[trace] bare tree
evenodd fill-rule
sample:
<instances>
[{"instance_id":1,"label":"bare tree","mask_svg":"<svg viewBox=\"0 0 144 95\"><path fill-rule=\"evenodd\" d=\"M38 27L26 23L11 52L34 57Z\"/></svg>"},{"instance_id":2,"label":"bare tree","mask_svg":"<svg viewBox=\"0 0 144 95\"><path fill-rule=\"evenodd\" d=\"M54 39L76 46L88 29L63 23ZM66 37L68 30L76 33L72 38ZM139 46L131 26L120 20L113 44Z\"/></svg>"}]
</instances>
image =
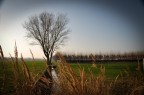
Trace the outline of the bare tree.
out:
<instances>
[{"instance_id":1,"label":"bare tree","mask_svg":"<svg viewBox=\"0 0 144 95\"><path fill-rule=\"evenodd\" d=\"M45 56L47 59L47 66L52 65L52 57L55 51L56 50L62 45L64 45L64 43L68 37L69 29L68 30L66 26L68 23L68 19L66 15L62 14L55 15L51 13L45 12L43 12L39 15L31 16L28 21L25 22L23 26L24 26L24 27L27 31L27 36L25 37L33 39L32 45L40 45L43 51Z\"/></svg>"}]
</instances>

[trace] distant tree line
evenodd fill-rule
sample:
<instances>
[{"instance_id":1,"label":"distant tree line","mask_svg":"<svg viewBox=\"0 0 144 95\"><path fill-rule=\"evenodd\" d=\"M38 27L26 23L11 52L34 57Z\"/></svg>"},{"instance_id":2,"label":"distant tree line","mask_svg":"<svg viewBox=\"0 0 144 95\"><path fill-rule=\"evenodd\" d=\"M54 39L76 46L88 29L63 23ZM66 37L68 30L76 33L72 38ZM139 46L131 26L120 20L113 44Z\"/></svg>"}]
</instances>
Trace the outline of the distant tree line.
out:
<instances>
[{"instance_id":1,"label":"distant tree line","mask_svg":"<svg viewBox=\"0 0 144 95\"><path fill-rule=\"evenodd\" d=\"M130 53L116 54L76 54L78 55L74 54L67 54L63 53L62 55L65 59L67 62L89 62L104 61L135 61L139 60L139 61L143 60L144 56L144 52L138 52L136 53L132 52ZM57 54L58 53L56 53L53 58L55 59L53 60L59 60L59 58Z\"/></svg>"}]
</instances>

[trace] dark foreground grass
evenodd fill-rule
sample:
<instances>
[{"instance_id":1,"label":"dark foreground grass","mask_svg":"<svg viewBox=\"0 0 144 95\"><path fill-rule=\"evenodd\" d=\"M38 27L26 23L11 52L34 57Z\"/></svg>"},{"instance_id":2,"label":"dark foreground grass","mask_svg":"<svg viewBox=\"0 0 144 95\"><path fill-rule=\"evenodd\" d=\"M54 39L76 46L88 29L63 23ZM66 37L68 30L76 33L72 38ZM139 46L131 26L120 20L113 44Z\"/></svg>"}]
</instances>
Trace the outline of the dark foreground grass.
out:
<instances>
[{"instance_id":1,"label":"dark foreground grass","mask_svg":"<svg viewBox=\"0 0 144 95\"><path fill-rule=\"evenodd\" d=\"M16 78L15 77L16 73L14 67L15 66L11 64L14 64L12 63L12 59L5 59L4 65L4 69L3 66L2 60L0 60L0 95L11 95L11 93L15 92L14 87L15 89L14 85L15 87L15 81L18 81L14 79ZM29 72L32 76L35 76L32 78L36 78L33 80L37 80L43 73L45 69L46 71L46 64L44 60L34 60L36 61L30 60L25 60L25 64L27 65ZM22 78L20 79L22 84L23 81L26 81L26 78L24 74L22 73L24 73L23 70L24 69L22 65L22 62L19 58L18 63L19 72L20 76L17 78Z\"/></svg>"}]
</instances>

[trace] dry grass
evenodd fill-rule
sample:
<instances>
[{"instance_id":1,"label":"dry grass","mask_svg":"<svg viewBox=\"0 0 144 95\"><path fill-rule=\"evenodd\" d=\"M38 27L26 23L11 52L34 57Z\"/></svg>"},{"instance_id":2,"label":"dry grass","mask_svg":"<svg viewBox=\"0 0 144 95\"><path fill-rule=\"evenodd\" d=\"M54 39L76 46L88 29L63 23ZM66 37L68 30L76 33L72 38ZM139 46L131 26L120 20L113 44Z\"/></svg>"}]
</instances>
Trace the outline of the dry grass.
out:
<instances>
[{"instance_id":1,"label":"dry grass","mask_svg":"<svg viewBox=\"0 0 144 95\"><path fill-rule=\"evenodd\" d=\"M113 80L108 81L105 76L105 66L101 65L99 74L98 76L94 76L92 71L89 68L89 75L86 75L85 72L84 68L83 68L78 64L79 69L76 73L60 54L58 54L60 59L60 61L57 65L57 70L56 68L58 79L58 80L53 79L53 83L52 83L46 78L41 74L38 78L38 74L34 74L36 67L34 57L31 51L30 51L32 55L33 61L33 72L30 72L30 71L25 62L21 53L21 59L18 59L18 51L16 45L15 46L15 55L14 59L10 54L11 58L11 62L6 62L6 60L4 57L3 53L2 48L0 48L0 52L1 56L0 57L2 61L4 73L3 74L3 82L2 89L0 90L5 90L4 88L6 81L6 75L5 71L6 65L11 63L11 65L13 69L13 78L11 79L13 83L12 82L14 89L10 94L15 95L50 95L51 90L52 92L51 95L143 95L144 93L144 75L143 73L139 71L132 74L131 72L127 71L120 75L119 75ZM53 86L52 90L50 87L50 85L54 85Z\"/></svg>"},{"instance_id":2,"label":"dry grass","mask_svg":"<svg viewBox=\"0 0 144 95\"><path fill-rule=\"evenodd\" d=\"M106 84L106 80L104 75L105 71L105 68L103 67L100 68L101 72L100 72L98 77L95 77L92 73L90 69L89 72L89 76L86 76L84 69L85 68L80 67L80 64L79 67L79 72L76 74L71 67L59 53L60 60L61 58L60 64L58 64L58 75L59 81L57 85L59 86L59 91L55 94L58 95L63 95L61 94L66 95L110 95L111 91L109 88L110 87Z\"/></svg>"},{"instance_id":3,"label":"dry grass","mask_svg":"<svg viewBox=\"0 0 144 95\"><path fill-rule=\"evenodd\" d=\"M30 51L30 52L32 56L33 60L32 65L33 63L33 69L31 73L28 67L25 62L23 57L21 53L21 56L19 60L18 56L18 52L17 47L15 42L15 49L14 53L15 57L12 57L10 53L10 59L11 59L10 61L5 59L3 53L1 46L0 47L0 56L1 54L0 58L2 63L3 69L3 73L4 71L2 78L3 76L2 81L3 83L1 88L0 90L0 94L7 95L7 94L9 95L13 94L11 95L49 95L51 91L49 90L51 89L50 87L51 83L50 80L49 80L45 77L43 73L39 74L35 74L36 68L35 60L33 54L31 50ZM12 68L12 71L9 72L12 72L12 77L9 76L7 77L6 78L7 74L6 69L8 65ZM10 92L5 92L7 88L6 87L7 82L12 84L9 85L12 85L12 91Z\"/></svg>"},{"instance_id":4,"label":"dry grass","mask_svg":"<svg viewBox=\"0 0 144 95\"><path fill-rule=\"evenodd\" d=\"M143 95L144 93L144 75L143 73L139 71L134 73L133 75L130 71L126 71L122 74L117 76L114 80L108 81L105 76L105 67L102 66L104 65L101 65L100 70L100 72L98 76L94 76L91 70L89 70L89 74L87 77L84 70L84 68L80 67L80 65L78 65L79 67L79 72L75 73L75 72L71 67L65 60L61 54L57 54L59 55L60 63L57 65L58 69L58 74L59 82L56 82L58 87L58 91L54 93L56 94L54 95Z\"/></svg>"}]
</instances>

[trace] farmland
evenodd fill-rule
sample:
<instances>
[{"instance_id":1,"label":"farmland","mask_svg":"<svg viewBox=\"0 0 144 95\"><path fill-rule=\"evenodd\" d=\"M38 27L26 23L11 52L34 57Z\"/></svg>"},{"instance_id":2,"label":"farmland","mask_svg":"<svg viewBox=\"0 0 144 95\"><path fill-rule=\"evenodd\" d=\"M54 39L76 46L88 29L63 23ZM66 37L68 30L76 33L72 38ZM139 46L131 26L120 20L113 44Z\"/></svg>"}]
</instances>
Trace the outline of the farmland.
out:
<instances>
[{"instance_id":1,"label":"farmland","mask_svg":"<svg viewBox=\"0 0 144 95\"><path fill-rule=\"evenodd\" d=\"M97 76L100 66L101 68L101 64L104 68L105 66L106 75L108 78L112 78L117 76L119 74L125 71L125 70L129 70L128 69L132 71L130 72L135 72L137 67L137 63L139 62L135 61L129 62L121 61L123 62L115 61L117 62L112 62L108 61L110 62L102 61L104 62L97 62L96 65L98 67L94 67L93 68L92 63L88 62L90 63L69 63L74 70L74 71L78 72L77 71L79 67L79 64L83 69L84 67L84 69L87 74L89 73L89 69L91 69L95 76L96 74ZM35 61L36 65L36 70L35 74L39 73L44 71L46 67L46 62L45 64L44 60L37 60ZM33 61L31 60L27 60L26 63L30 71L32 72L34 68L33 65ZM9 62L8 64L7 62L7 67L6 69L11 71L12 69L10 61ZM2 63L0 63L0 71L2 71ZM140 61L140 62L142 66L142 61ZM57 64L59 63L54 63Z\"/></svg>"},{"instance_id":2,"label":"farmland","mask_svg":"<svg viewBox=\"0 0 144 95\"><path fill-rule=\"evenodd\" d=\"M95 76L99 76L101 67L105 68L105 73L104 73L106 77L107 80L113 80L119 75L120 75L126 71L130 71L131 73L135 73L136 71L137 65L137 61L130 62L120 61L122 62L117 61L115 62L111 62L104 61L102 62L96 62L96 66L92 66L94 65L91 63L69 63L72 68L76 74L77 73L79 72L79 68L83 68L85 73L86 73L86 76L89 77L89 72L90 74L89 70L90 72L91 70L94 75ZM11 61L9 60L7 60L5 66L5 71L3 69L2 62L0 62L0 89L1 87L0 93L5 94L3 93L7 94L13 92L13 79L14 77L13 68L11 64ZM37 60L34 62L33 60L26 60L25 62L28 68L33 75L37 75L37 77L41 75L42 75L42 74L46 68L46 64L44 60ZM17 61L19 62L19 68L22 69L21 65L20 65L21 63L22 65L21 60ZM3 80L3 76L5 72L5 77L6 76L5 80ZM141 66L142 68L142 61L140 61ZM34 67L33 62L34 63L35 63L35 70ZM60 63L53 63L56 65ZM21 78L23 78L22 75ZM2 83L4 82L5 84ZM3 86L4 84L4 88Z\"/></svg>"},{"instance_id":3,"label":"farmland","mask_svg":"<svg viewBox=\"0 0 144 95\"><path fill-rule=\"evenodd\" d=\"M0 94L3 95L9 95L13 94L18 95L49 95L48 93L52 93L51 95L97 95L110 95L123 95L128 94L134 95L135 92L139 93L137 94L136 95L140 95L140 93L144 93L143 91L144 91L143 87L144 83L143 84L144 75L142 69L142 61L140 60L105 60L99 59L101 60L95 60L94 56L88 57L88 56L81 59L78 56L72 57L71 56L72 60L67 60L62 54L58 53L55 61L52 63L58 67L55 70L57 74L57 81L53 76L53 80L51 81L45 77L44 71L48 69L46 64L47 62L43 60L39 59L24 59L22 55L21 54L21 58L18 58L18 54L16 50L15 53L15 57L9 56L12 58L4 58L3 53L1 50L0 71ZM85 63L84 60L88 60ZM51 87L53 88L49 89L50 85ZM33 54L31 52L32 56L33 58ZM53 85L51 86L51 84L55 84ZM39 90L41 91L43 92L39 92Z\"/></svg>"},{"instance_id":4,"label":"farmland","mask_svg":"<svg viewBox=\"0 0 144 95\"><path fill-rule=\"evenodd\" d=\"M127 62L123 61L125 62L121 62L117 61L119 62L99 62L95 65L97 65L97 67L93 67L92 64L93 63L82 63L84 64L79 63L81 67L83 67L86 73L88 74L89 70L90 69L91 69L94 75L98 75L99 71L99 69L101 66L105 67L105 74L107 78L114 78L118 75L129 69L131 72L135 72L137 67L137 62L136 61L132 62ZM72 63L71 65L74 70L77 70L78 66L78 64L76 63Z\"/></svg>"}]
</instances>

